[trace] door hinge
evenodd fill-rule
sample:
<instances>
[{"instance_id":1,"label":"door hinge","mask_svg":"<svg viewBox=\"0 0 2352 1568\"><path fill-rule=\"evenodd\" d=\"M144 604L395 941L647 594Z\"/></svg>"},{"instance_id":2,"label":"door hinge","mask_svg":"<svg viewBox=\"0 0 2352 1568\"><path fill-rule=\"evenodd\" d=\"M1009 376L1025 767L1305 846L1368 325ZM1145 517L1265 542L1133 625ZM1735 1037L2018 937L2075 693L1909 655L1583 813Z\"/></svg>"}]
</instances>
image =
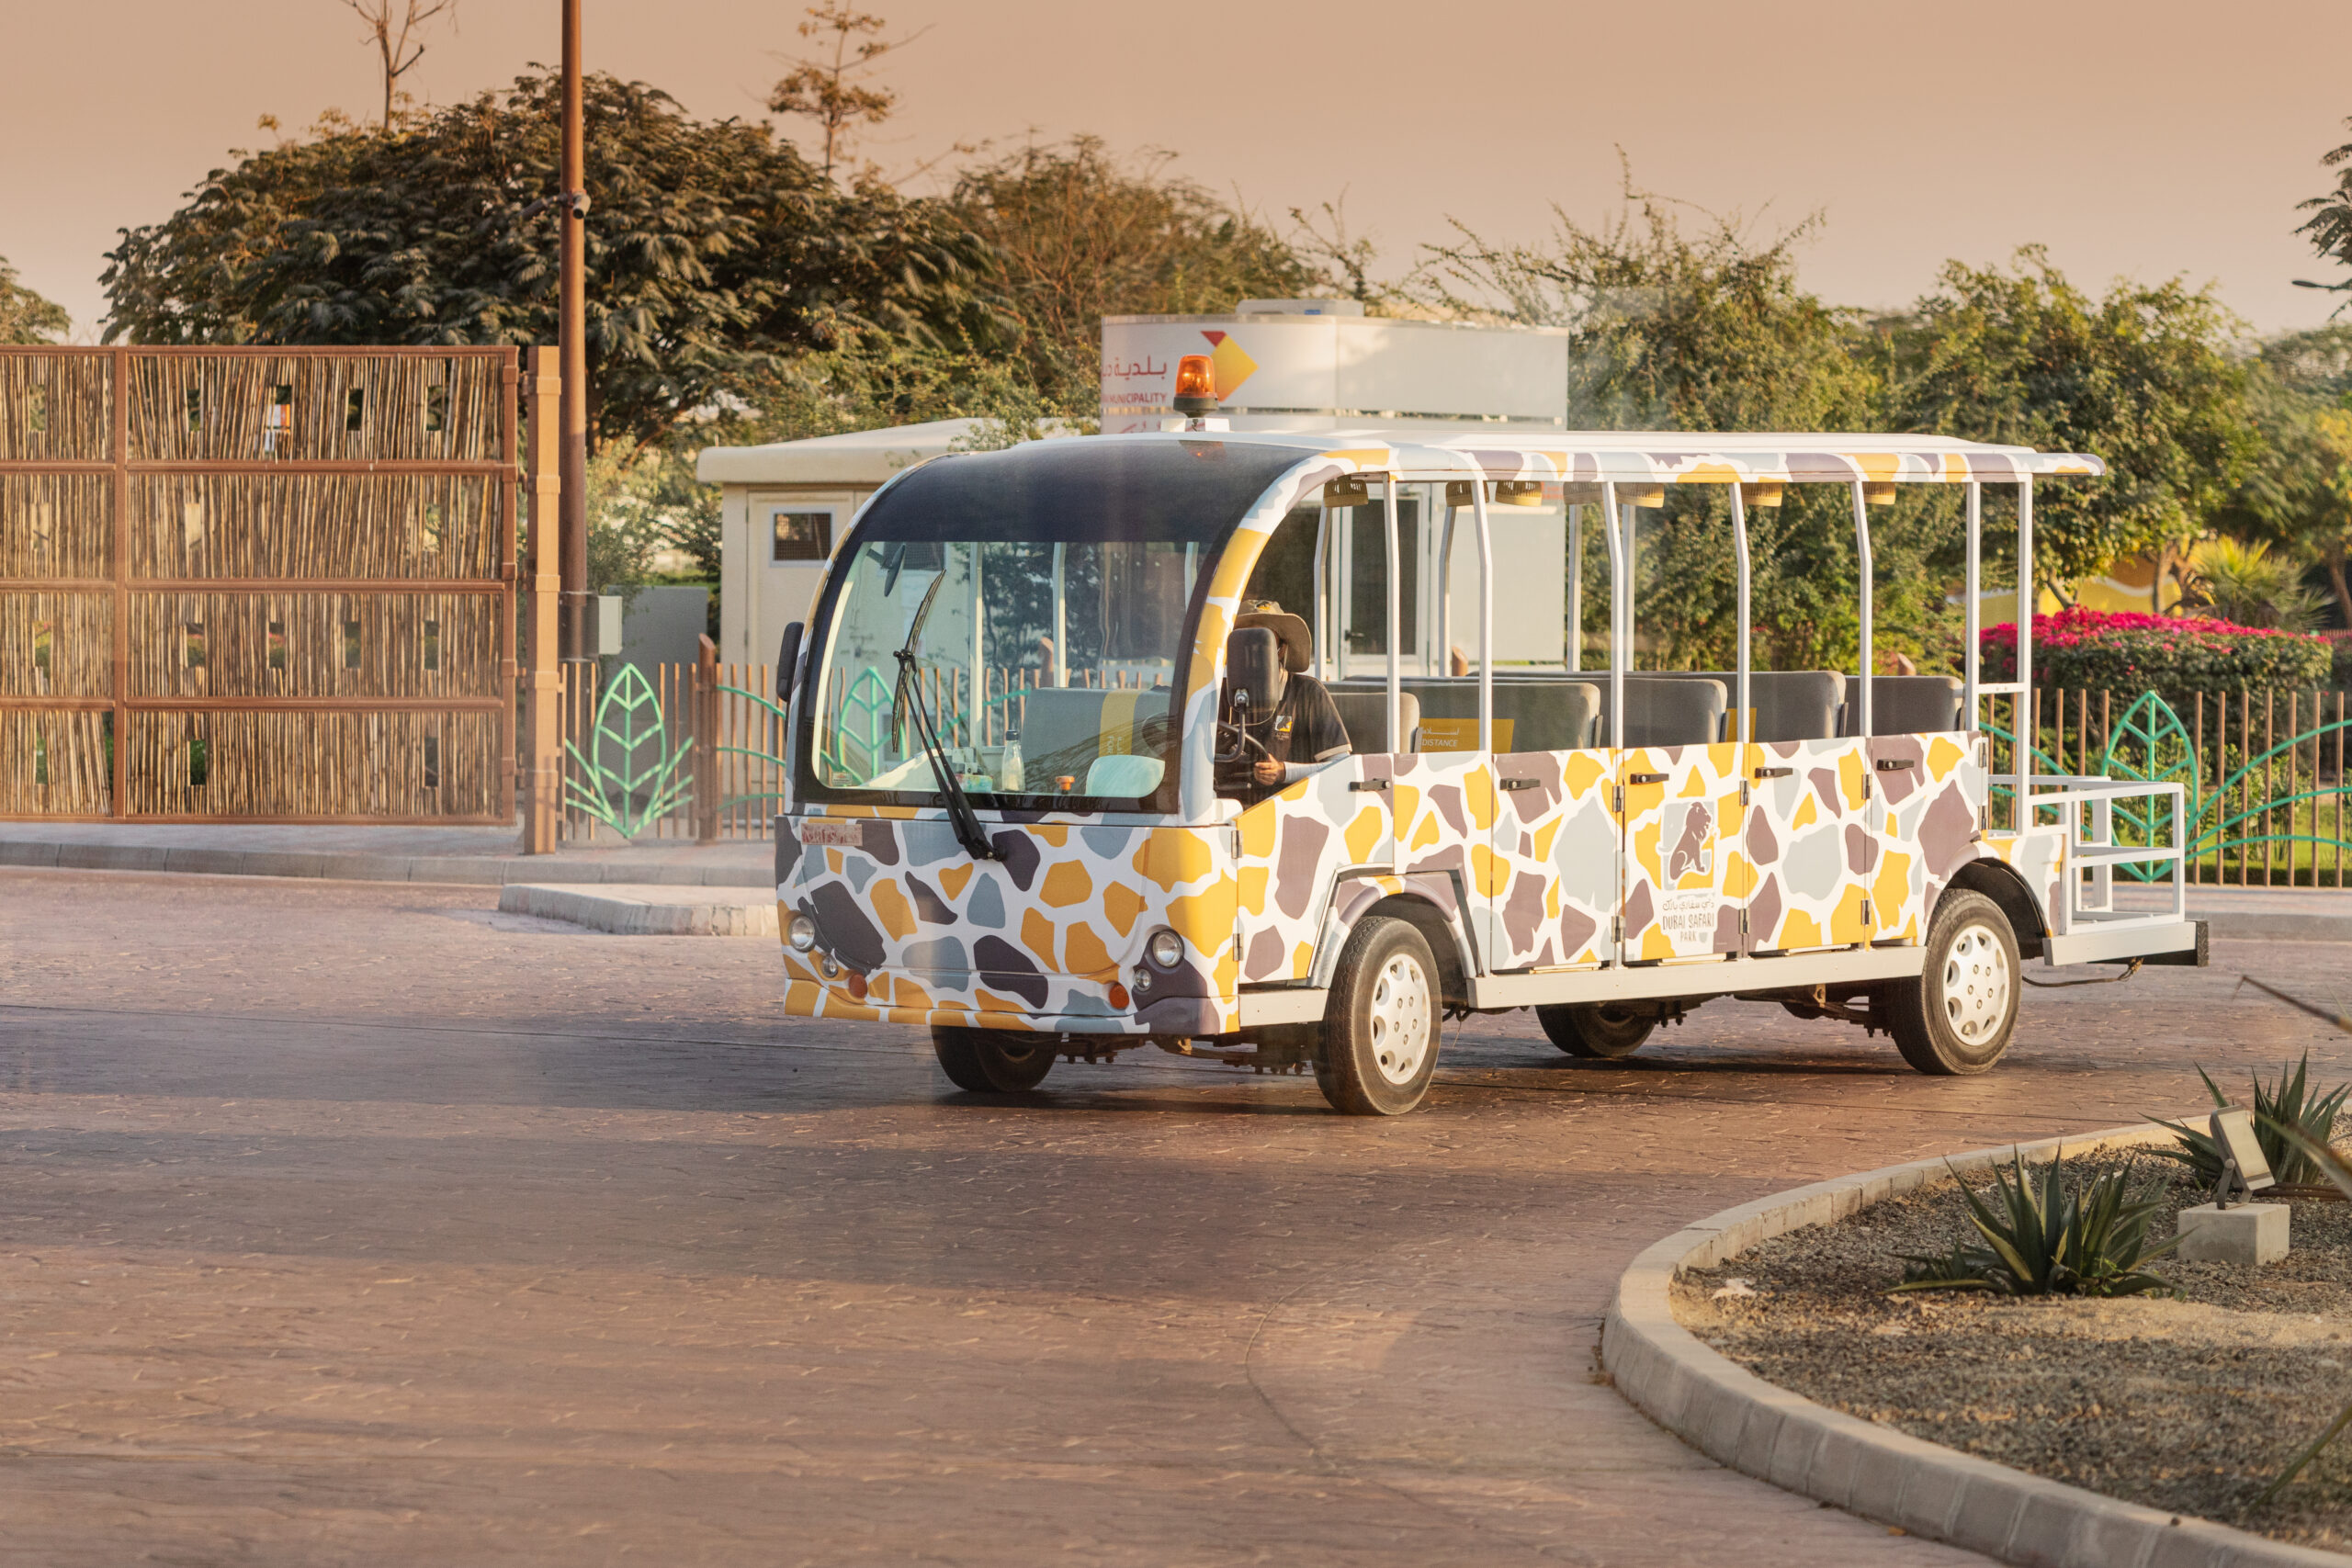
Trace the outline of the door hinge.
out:
<instances>
[{"instance_id":1,"label":"door hinge","mask_svg":"<svg viewBox=\"0 0 2352 1568\"><path fill-rule=\"evenodd\" d=\"M1740 803L1744 808L1750 804L1750 783L1743 778L1740 782Z\"/></svg>"},{"instance_id":2,"label":"door hinge","mask_svg":"<svg viewBox=\"0 0 2352 1568\"><path fill-rule=\"evenodd\" d=\"M1873 923L1874 918L1872 912L1871 901L1866 897L1860 903L1860 918L1864 924L1868 925Z\"/></svg>"},{"instance_id":3,"label":"door hinge","mask_svg":"<svg viewBox=\"0 0 2352 1568\"><path fill-rule=\"evenodd\" d=\"M1612 930L1611 938L1612 942L1622 942L1624 935L1624 924L1623 915L1612 917Z\"/></svg>"},{"instance_id":4,"label":"door hinge","mask_svg":"<svg viewBox=\"0 0 2352 1568\"><path fill-rule=\"evenodd\" d=\"M1739 911L1739 932L1744 936L1749 933L1749 916L1748 911L1744 906Z\"/></svg>"},{"instance_id":5,"label":"door hinge","mask_svg":"<svg viewBox=\"0 0 2352 1568\"><path fill-rule=\"evenodd\" d=\"M1624 808L1624 787L1621 784L1612 786L1612 809L1621 816Z\"/></svg>"}]
</instances>

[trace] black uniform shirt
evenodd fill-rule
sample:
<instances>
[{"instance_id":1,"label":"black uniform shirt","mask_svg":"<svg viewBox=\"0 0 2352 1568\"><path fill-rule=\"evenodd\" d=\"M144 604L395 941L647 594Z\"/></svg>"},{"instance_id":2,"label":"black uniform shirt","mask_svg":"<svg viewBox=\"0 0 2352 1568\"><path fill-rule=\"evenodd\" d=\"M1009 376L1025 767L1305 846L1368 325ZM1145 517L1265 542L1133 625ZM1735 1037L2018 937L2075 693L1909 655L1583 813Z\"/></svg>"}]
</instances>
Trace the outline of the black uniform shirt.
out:
<instances>
[{"instance_id":1,"label":"black uniform shirt","mask_svg":"<svg viewBox=\"0 0 2352 1568\"><path fill-rule=\"evenodd\" d=\"M1261 784L1254 779L1253 765L1265 754L1284 764L1314 764L1351 753L1351 743L1326 686L1312 677L1291 674L1283 695L1269 717L1254 718L1248 728L1251 738L1265 747L1264 754L1247 747L1242 757L1218 768L1218 789L1250 805L1280 790L1283 784Z\"/></svg>"},{"instance_id":2,"label":"black uniform shirt","mask_svg":"<svg viewBox=\"0 0 2352 1568\"><path fill-rule=\"evenodd\" d=\"M1310 676L1293 674L1288 677L1283 696L1278 704L1270 725L1251 727L1277 761L1317 764L1351 752L1351 743L1330 696L1323 682Z\"/></svg>"}]
</instances>

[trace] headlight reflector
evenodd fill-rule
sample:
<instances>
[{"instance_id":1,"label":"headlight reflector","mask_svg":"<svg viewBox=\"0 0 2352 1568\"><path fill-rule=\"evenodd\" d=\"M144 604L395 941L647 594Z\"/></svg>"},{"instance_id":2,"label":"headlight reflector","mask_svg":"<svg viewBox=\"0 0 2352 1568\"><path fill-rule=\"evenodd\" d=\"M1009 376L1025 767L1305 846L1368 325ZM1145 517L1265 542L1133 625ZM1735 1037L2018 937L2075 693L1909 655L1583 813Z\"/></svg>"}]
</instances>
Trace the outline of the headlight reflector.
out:
<instances>
[{"instance_id":1,"label":"headlight reflector","mask_svg":"<svg viewBox=\"0 0 2352 1568\"><path fill-rule=\"evenodd\" d=\"M1182 963L1184 953L1184 942L1178 932L1163 928L1151 934L1147 945L1147 956L1153 964L1164 970L1172 970Z\"/></svg>"},{"instance_id":2,"label":"headlight reflector","mask_svg":"<svg viewBox=\"0 0 2352 1568\"><path fill-rule=\"evenodd\" d=\"M791 918L788 928L788 942L795 951L806 953L815 945L817 931L814 921L806 913L797 913Z\"/></svg>"}]
</instances>

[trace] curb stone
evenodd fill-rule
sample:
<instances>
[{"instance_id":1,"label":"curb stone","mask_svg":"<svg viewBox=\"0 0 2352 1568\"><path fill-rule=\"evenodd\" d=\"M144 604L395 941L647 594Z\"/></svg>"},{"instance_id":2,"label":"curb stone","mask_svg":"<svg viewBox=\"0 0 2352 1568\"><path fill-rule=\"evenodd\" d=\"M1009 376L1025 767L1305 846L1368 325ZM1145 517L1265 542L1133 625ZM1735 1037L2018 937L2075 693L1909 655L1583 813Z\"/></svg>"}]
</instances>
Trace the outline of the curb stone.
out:
<instances>
[{"instance_id":1,"label":"curb stone","mask_svg":"<svg viewBox=\"0 0 2352 1568\"><path fill-rule=\"evenodd\" d=\"M2031 1568L2346 1568L2340 1553L2279 1542L2219 1523L2127 1503L1973 1457L1829 1408L1765 1382L1705 1345L1673 1317L1669 1286L1681 1269L1711 1267L1776 1235L1849 1215L1874 1201L1926 1185L1952 1170L1968 1174L2010 1158L2013 1146L2030 1156L2145 1145L2171 1136L2149 1124L1973 1151L1814 1183L1718 1213L1650 1246L1623 1272L1602 1329L1601 1361L1620 1393L1652 1419L1724 1465L1889 1526Z\"/></svg>"},{"instance_id":2,"label":"curb stone","mask_svg":"<svg viewBox=\"0 0 2352 1568\"><path fill-rule=\"evenodd\" d=\"M774 872L764 866L700 866L686 864L632 864L571 861L558 857L477 855L401 856L326 852L212 850L174 846L88 844L0 840L0 865L42 868L492 886L546 882L560 875L566 883L772 887Z\"/></svg>"},{"instance_id":3,"label":"curb stone","mask_svg":"<svg viewBox=\"0 0 2352 1568\"><path fill-rule=\"evenodd\" d=\"M592 886L516 884L506 885L499 899L500 911L561 920L613 934L673 936L776 937L779 930L776 905L771 891L755 902L740 898L694 900L690 895L664 898L645 884L610 884L608 893Z\"/></svg>"}]
</instances>

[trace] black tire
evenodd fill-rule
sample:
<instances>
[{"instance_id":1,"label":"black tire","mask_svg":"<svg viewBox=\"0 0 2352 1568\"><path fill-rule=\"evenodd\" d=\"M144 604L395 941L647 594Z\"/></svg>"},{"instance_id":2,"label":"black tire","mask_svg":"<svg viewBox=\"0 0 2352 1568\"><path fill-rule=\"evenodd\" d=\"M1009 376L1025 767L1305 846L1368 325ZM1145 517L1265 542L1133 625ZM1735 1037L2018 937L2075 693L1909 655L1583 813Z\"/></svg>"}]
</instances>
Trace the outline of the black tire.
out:
<instances>
[{"instance_id":1,"label":"black tire","mask_svg":"<svg viewBox=\"0 0 2352 1568\"><path fill-rule=\"evenodd\" d=\"M1424 1099L1434 1072L1442 1005L1440 973L1426 940L1410 921L1374 915L1361 921L1351 933L1334 973L1323 1029L1323 1048L1315 1066L1319 1088L1334 1110L1351 1115L1400 1115L1414 1110Z\"/></svg>"},{"instance_id":2,"label":"black tire","mask_svg":"<svg viewBox=\"0 0 2352 1568\"><path fill-rule=\"evenodd\" d=\"M1946 892L1934 911L1925 945L1926 967L1919 977L1885 984L1875 1000L1905 1060L1917 1071L1933 1076L1964 1076L1986 1072L1999 1060L2013 1037L2021 986L2018 951L2011 924L1996 904L1981 894L1962 889Z\"/></svg>"},{"instance_id":3,"label":"black tire","mask_svg":"<svg viewBox=\"0 0 2352 1568\"><path fill-rule=\"evenodd\" d=\"M1057 1053L1050 1039L1016 1032L939 1026L933 1031L934 1051L943 1070L957 1088L972 1093L1021 1093L1037 1089L1056 1063Z\"/></svg>"},{"instance_id":4,"label":"black tire","mask_svg":"<svg viewBox=\"0 0 2352 1568\"><path fill-rule=\"evenodd\" d=\"M1547 1037L1563 1052L1578 1058L1616 1060L1630 1056L1642 1046L1658 1025L1657 1004L1554 1004L1538 1006L1534 1010Z\"/></svg>"}]
</instances>

